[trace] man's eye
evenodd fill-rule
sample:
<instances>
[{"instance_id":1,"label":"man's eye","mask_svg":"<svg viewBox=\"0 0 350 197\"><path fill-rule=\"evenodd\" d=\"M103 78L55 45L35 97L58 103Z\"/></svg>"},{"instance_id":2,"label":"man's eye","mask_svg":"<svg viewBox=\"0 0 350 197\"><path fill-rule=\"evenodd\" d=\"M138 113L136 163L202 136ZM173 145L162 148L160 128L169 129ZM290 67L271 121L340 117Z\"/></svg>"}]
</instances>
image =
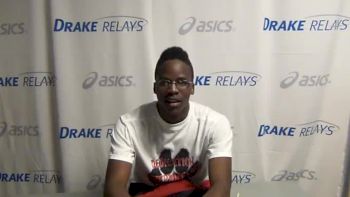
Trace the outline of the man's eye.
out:
<instances>
[{"instance_id":1,"label":"man's eye","mask_svg":"<svg viewBox=\"0 0 350 197\"><path fill-rule=\"evenodd\" d=\"M159 85L164 86L168 86L171 82L167 80L161 80L163 81L159 81Z\"/></svg>"},{"instance_id":2,"label":"man's eye","mask_svg":"<svg viewBox=\"0 0 350 197\"><path fill-rule=\"evenodd\" d=\"M176 83L183 85L187 84L188 82L185 80L178 80Z\"/></svg>"}]
</instances>

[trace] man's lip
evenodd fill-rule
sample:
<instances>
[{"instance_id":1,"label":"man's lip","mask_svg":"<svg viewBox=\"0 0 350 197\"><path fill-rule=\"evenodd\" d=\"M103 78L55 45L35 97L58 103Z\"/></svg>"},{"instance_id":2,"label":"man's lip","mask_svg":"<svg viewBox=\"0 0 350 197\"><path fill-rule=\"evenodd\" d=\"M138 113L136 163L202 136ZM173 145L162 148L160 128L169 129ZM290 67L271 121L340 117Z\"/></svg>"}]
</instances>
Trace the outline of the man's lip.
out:
<instances>
[{"instance_id":1,"label":"man's lip","mask_svg":"<svg viewBox=\"0 0 350 197\"><path fill-rule=\"evenodd\" d=\"M182 101L178 99L177 99L166 99L164 100L168 103L177 103Z\"/></svg>"}]
</instances>

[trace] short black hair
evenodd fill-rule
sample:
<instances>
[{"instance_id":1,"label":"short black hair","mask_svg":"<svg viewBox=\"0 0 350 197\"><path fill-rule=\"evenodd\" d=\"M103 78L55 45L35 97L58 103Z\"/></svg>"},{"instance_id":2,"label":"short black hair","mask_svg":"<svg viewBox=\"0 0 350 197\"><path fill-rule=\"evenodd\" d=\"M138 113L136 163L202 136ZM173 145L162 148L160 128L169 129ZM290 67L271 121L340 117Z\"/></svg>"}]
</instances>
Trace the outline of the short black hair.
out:
<instances>
[{"instance_id":1,"label":"short black hair","mask_svg":"<svg viewBox=\"0 0 350 197\"><path fill-rule=\"evenodd\" d=\"M161 66L163 65L165 61L170 60L177 59L182 61L187 65L189 66L191 70L191 76L193 81L194 76L194 72L193 67L189 58L187 52L180 47L176 46L172 46L174 47L170 47L164 50L160 56L157 62L155 70L155 81L159 75L159 71Z\"/></svg>"}]
</instances>

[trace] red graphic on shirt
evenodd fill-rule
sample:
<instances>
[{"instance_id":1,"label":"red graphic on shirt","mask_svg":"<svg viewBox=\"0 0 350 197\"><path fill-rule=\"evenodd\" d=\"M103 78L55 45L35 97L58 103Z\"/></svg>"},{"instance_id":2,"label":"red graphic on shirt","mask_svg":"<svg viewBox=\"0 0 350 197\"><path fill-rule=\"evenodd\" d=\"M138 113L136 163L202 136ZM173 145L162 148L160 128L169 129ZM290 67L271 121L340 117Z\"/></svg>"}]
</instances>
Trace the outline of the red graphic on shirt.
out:
<instances>
[{"instance_id":1,"label":"red graphic on shirt","mask_svg":"<svg viewBox=\"0 0 350 197\"><path fill-rule=\"evenodd\" d=\"M200 163L198 161L194 162L193 159L189 155L189 151L183 148L179 152L173 159L171 156L171 150L165 149L160 153L159 159L155 159L151 161L153 170L148 174L149 179L155 184L167 183L184 179L193 176L197 172L200 167Z\"/></svg>"}]
</instances>

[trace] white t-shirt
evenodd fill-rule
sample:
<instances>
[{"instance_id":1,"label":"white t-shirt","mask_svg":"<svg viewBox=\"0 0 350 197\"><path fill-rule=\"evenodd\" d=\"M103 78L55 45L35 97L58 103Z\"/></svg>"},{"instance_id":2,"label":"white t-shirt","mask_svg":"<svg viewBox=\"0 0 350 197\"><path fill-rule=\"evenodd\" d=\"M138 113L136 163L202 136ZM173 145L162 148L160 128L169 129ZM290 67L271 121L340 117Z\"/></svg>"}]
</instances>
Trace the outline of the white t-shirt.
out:
<instances>
[{"instance_id":1,"label":"white t-shirt","mask_svg":"<svg viewBox=\"0 0 350 197\"><path fill-rule=\"evenodd\" d=\"M154 185L185 179L190 179L194 184L199 184L208 178L208 159L219 157L232 157L232 133L229 122L225 116L205 106L194 102L190 102L190 110L185 120L175 124L169 124L162 119L157 111L156 102L152 102L143 105L127 114L122 115L118 120L114 131L112 135L111 144L110 159L120 160L133 164L130 182L145 183L145 184Z\"/></svg>"}]
</instances>

